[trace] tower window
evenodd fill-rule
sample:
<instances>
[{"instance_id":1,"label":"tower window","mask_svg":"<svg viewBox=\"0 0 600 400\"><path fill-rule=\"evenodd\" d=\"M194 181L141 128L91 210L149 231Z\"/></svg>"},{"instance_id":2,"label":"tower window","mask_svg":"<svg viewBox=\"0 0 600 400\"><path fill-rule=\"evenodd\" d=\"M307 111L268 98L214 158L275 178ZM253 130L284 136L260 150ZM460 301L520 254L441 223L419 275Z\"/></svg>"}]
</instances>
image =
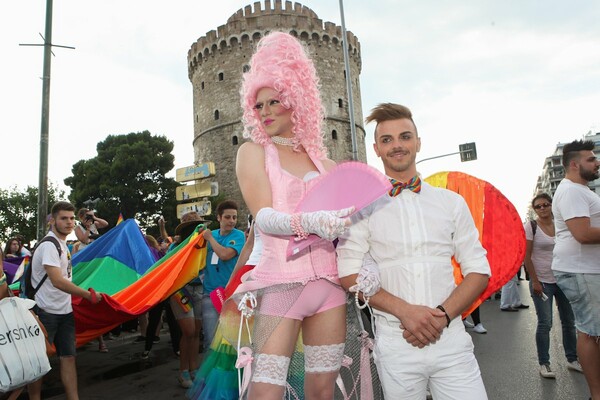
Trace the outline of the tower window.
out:
<instances>
[{"instance_id":1,"label":"tower window","mask_svg":"<svg viewBox=\"0 0 600 400\"><path fill-rule=\"evenodd\" d=\"M201 90L204 90L205 86L204 81L202 81L201 84Z\"/></svg>"},{"instance_id":2,"label":"tower window","mask_svg":"<svg viewBox=\"0 0 600 400\"><path fill-rule=\"evenodd\" d=\"M332 130L332 131L331 135L333 140L337 140L337 132L336 130Z\"/></svg>"},{"instance_id":3,"label":"tower window","mask_svg":"<svg viewBox=\"0 0 600 400\"><path fill-rule=\"evenodd\" d=\"M338 106L339 108L343 108L343 99L339 98L338 101Z\"/></svg>"},{"instance_id":4,"label":"tower window","mask_svg":"<svg viewBox=\"0 0 600 400\"><path fill-rule=\"evenodd\" d=\"M249 71L250 70L250 66L248 65L244 65L243 68L243 73L245 73Z\"/></svg>"},{"instance_id":5,"label":"tower window","mask_svg":"<svg viewBox=\"0 0 600 400\"><path fill-rule=\"evenodd\" d=\"M232 138L232 145L234 145L234 146L238 145L238 137L234 135Z\"/></svg>"},{"instance_id":6,"label":"tower window","mask_svg":"<svg viewBox=\"0 0 600 400\"><path fill-rule=\"evenodd\" d=\"M219 120L219 110L215 110L214 114L214 118L215 120Z\"/></svg>"},{"instance_id":7,"label":"tower window","mask_svg":"<svg viewBox=\"0 0 600 400\"><path fill-rule=\"evenodd\" d=\"M219 81L223 81L224 79L224 74L225 73L221 72L218 75L218 79Z\"/></svg>"}]
</instances>

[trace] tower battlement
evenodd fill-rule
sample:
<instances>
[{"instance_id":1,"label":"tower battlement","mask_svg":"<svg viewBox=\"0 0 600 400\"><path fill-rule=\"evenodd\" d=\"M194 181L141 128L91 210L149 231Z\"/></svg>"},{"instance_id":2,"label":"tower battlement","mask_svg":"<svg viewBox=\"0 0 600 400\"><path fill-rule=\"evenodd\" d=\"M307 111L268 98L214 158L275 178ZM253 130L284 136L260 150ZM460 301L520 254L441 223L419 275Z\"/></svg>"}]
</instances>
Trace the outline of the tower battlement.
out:
<instances>
[{"instance_id":1,"label":"tower battlement","mask_svg":"<svg viewBox=\"0 0 600 400\"><path fill-rule=\"evenodd\" d=\"M342 28L331 22L323 22L313 10L297 2L276 0L265 0L264 5L259 1L240 9L229 18L226 24L208 32L191 45L188 55L188 75L190 79L198 65L225 51L231 51L237 47L241 49L246 46L252 48L260 38L270 31L275 30L285 30L302 39L310 45L342 48ZM360 63L360 44L356 36L351 32L347 31L348 49L350 55L354 61Z\"/></svg>"}]
</instances>

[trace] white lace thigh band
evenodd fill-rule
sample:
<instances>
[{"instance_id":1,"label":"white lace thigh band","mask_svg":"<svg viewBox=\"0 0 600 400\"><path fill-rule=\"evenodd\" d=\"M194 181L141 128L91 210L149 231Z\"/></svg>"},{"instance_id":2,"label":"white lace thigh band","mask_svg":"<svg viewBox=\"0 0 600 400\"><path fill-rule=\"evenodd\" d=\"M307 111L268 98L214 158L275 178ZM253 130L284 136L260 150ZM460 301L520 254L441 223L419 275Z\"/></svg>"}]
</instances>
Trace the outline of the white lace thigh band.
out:
<instances>
[{"instance_id":1,"label":"white lace thigh band","mask_svg":"<svg viewBox=\"0 0 600 400\"><path fill-rule=\"evenodd\" d=\"M305 367L305 371L308 373L316 373L331 372L340 370L344 354L345 343L341 343L337 344L314 346L304 345Z\"/></svg>"},{"instance_id":2,"label":"white lace thigh band","mask_svg":"<svg viewBox=\"0 0 600 400\"><path fill-rule=\"evenodd\" d=\"M290 358L285 356L266 354L257 354L255 363L256 365L251 380L253 382L259 382L272 384L280 386L286 386L288 369L290 362Z\"/></svg>"}]
</instances>

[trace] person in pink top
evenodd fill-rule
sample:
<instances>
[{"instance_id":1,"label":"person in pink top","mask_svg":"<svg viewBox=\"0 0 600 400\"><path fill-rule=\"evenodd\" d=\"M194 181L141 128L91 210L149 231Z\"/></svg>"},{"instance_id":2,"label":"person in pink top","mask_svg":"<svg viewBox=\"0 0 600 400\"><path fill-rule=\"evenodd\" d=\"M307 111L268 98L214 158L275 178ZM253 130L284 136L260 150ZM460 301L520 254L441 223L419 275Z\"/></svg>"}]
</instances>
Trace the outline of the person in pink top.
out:
<instances>
[{"instance_id":1,"label":"person in pink top","mask_svg":"<svg viewBox=\"0 0 600 400\"><path fill-rule=\"evenodd\" d=\"M237 291L256 290L258 305L253 334L253 362L248 394L249 399L280 399L291 387L288 383L288 370L301 328L305 363L304 394L296 397L310 399L333 398L335 383L343 358L346 327L346 296L339 283L334 247L331 241L341 234L350 223L347 217L353 209L304 213L294 213L296 205L314 183L312 179L330 170L335 164L326 157L321 128L324 115L318 89L318 80L314 66L302 44L290 34L273 32L261 39L250 63L250 70L244 74L241 93L245 137L253 139L241 146L237 155L236 173L244 199L251 213L256 216L254 228L259 230L263 241L263 256ZM310 234L325 238L288 259L285 251L291 236L301 240Z\"/></svg>"},{"instance_id":2,"label":"person in pink top","mask_svg":"<svg viewBox=\"0 0 600 400\"><path fill-rule=\"evenodd\" d=\"M558 308L562 331L563 348L567 362L567 369L582 372L577 353L577 342L574 313L568 299L561 289L557 284L551 268L555 238L555 229L552 211L552 199L548 193L540 193L533 198L531 205L537 217L535 220L527 221L524 225L526 237L526 251L524 263L530 278L530 290L537 316L536 343L540 375L545 378L556 379L556 373L550 368L550 332L553 322L553 301L555 300Z\"/></svg>"}]
</instances>

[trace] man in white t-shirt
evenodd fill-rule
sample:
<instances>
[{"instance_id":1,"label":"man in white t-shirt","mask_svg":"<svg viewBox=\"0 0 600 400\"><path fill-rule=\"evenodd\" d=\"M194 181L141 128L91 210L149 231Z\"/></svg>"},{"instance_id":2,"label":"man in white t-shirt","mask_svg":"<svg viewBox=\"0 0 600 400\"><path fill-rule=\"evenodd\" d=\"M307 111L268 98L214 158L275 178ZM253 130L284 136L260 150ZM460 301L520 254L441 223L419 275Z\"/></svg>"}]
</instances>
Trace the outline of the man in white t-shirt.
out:
<instances>
[{"instance_id":1,"label":"man in white t-shirt","mask_svg":"<svg viewBox=\"0 0 600 400\"><path fill-rule=\"evenodd\" d=\"M31 264L32 271L31 280L32 286L37 289L35 294L36 308L40 320L47 330L49 342L54 344L60 360L61 379L68 400L78 399L77 376L75 357L75 324L71 302L71 295L79 296L96 303L101 300L100 294L93 296L91 291L87 291L72 283L71 258L66 243L66 237L73 231L75 224L75 209L73 205L67 202L61 201L52 206L50 222L51 229L46 237L53 238L39 244L35 250ZM41 399L42 378L28 386L29 398L33 400ZM60 254L53 241L58 240L61 249Z\"/></svg>"},{"instance_id":2,"label":"man in white t-shirt","mask_svg":"<svg viewBox=\"0 0 600 400\"><path fill-rule=\"evenodd\" d=\"M556 241L553 253L552 269L558 285L570 301L575 317L575 324L578 332L577 353L593 399L600 399L600 197L588 188L587 183L600 178L600 163L593 151L595 144L591 141L576 140L564 146L562 162L566 172L555 193L552 205L556 234Z\"/></svg>"}]
</instances>

